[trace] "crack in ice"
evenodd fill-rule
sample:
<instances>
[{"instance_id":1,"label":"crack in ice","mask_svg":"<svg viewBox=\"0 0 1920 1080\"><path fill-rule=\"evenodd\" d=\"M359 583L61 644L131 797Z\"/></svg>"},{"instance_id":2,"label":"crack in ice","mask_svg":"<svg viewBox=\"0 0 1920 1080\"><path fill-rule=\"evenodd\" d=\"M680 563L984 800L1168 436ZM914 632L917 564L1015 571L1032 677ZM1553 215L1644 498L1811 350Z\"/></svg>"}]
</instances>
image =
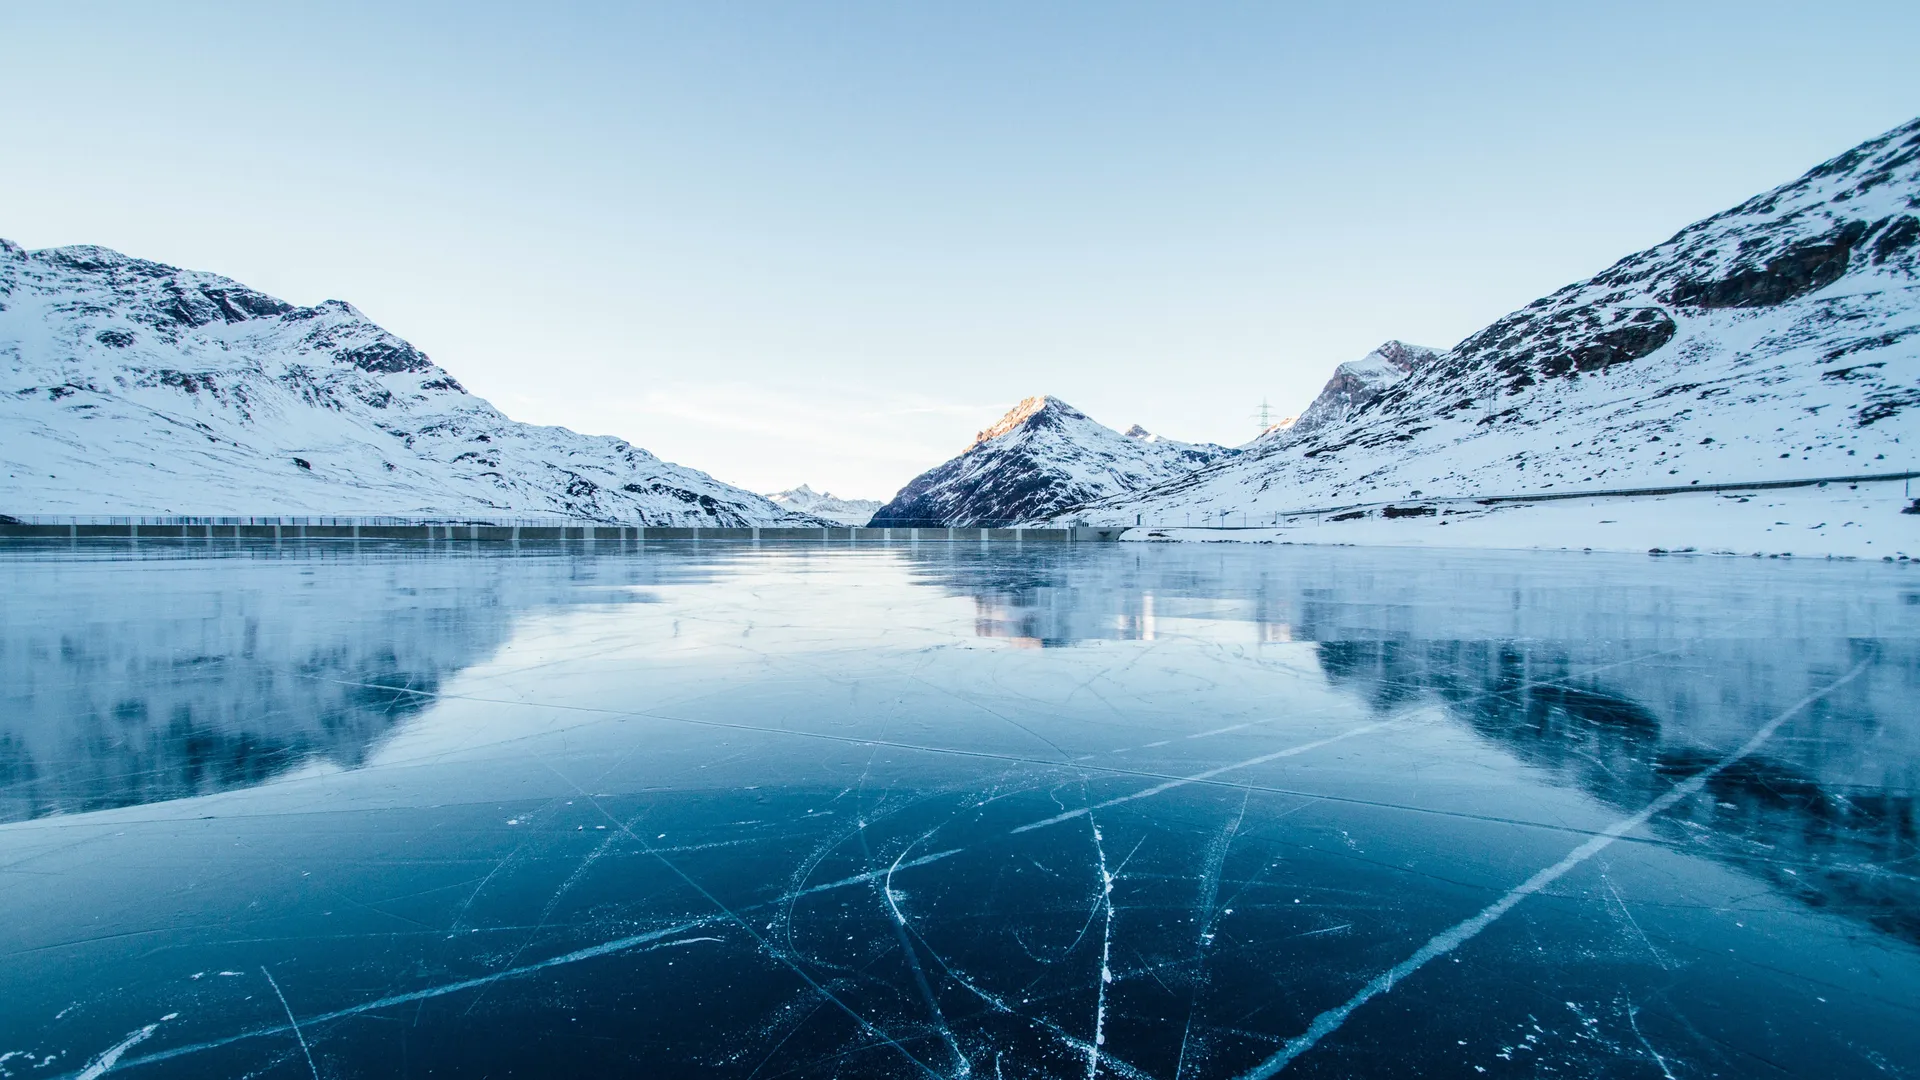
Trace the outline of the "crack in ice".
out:
<instances>
[{"instance_id":1,"label":"crack in ice","mask_svg":"<svg viewBox=\"0 0 1920 1080\"><path fill-rule=\"evenodd\" d=\"M960 1047L924 973L907 932L908 921L898 904L898 899L892 885L894 873L901 868L903 858L920 842L932 836L933 830L905 846L885 872L881 885L881 892L891 913L897 938L917 986L956 1063L958 1077L971 1076L971 1061Z\"/></svg>"},{"instance_id":2,"label":"crack in ice","mask_svg":"<svg viewBox=\"0 0 1920 1080\"><path fill-rule=\"evenodd\" d=\"M1630 832L1686 798L1698 793L1716 776L1759 749L1794 715L1861 675L1872 663L1871 658L1859 662L1847 673L1825 687L1807 695L1766 723L1734 752L1679 783L1634 814L1606 828L1553 865L1539 871L1475 915L1436 935L1407 959L1375 977L1346 1002L1319 1014L1302 1034L1289 1040L1277 1053L1241 1075L1240 1080L1266 1080L1285 1069L1292 1062L1342 1026L1352 1013L1435 959L1463 945L1518 905Z\"/></svg>"},{"instance_id":3,"label":"crack in ice","mask_svg":"<svg viewBox=\"0 0 1920 1080\"><path fill-rule=\"evenodd\" d=\"M76 1074L77 1080L93 1080L114 1068L126 1051L151 1037L159 1027L159 1023L175 1018L178 1014L168 1014L159 1022L147 1025L129 1034L122 1041L101 1054L80 1072Z\"/></svg>"},{"instance_id":4,"label":"crack in ice","mask_svg":"<svg viewBox=\"0 0 1920 1080\"><path fill-rule=\"evenodd\" d=\"M1354 737L1412 721L1419 714L1429 711L1434 706L1424 706L1408 713L1357 726L1331 736L1254 757L1243 761L1215 767L1189 776L1173 778L1143 790L1064 812L1055 816L1016 827L1011 832L1022 833L1061 823L1099 810L1158 795L1182 786L1210 781L1226 773L1305 753Z\"/></svg>"},{"instance_id":5,"label":"crack in ice","mask_svg":"<svg viewBox=\"0 0 1920 1080\"><path fill-rule=\"evenodd\" d=\"M262 965L261 970L281 1003L308 1065L314 1080L319 1080L319 1075L308 1044L297 1020L283 992L267 967Z\"/></svg>"},{"instance_id":6,"label":"crack in ice","mask_svg":"<svg viewBox=\"0 0 1920 1080\"><path fill-rule=\"evenodd\" d=\"M553 968L626 951L691 930L707 927L718 921L711 916L658 930L621 938L508 970L415 991L380 998L309 1017L303 1023L309 1027L385 1008L427 1000L490 984L501 979L522 976ZM295 1029L289 1025L271 1025L212 1040L173 1048L129 1060L121 1068L132 1068L166 1061L227 1046L250 1039L289 1034ZM125 1049L152 1034L153 1025L137 1038L109 1052L116 1060ZM61 1080L92 1080L106 1070L104 1066L97 1072L84 1071ZM175 1013L161 1019L172 1019Z\"/></svg>"},{"instance_id":7,"label":"crack in ice","mask_svg":"<svg viewBox=\"0 0 1920 1080\"><path fill-rule=\"evenodd\" d=\"M1088 820L1097 857L1097 866L1101 881L1101 902L1104 912L1103 938L1093 1037L1088 1049L1087 1080L1095 1080L1098 1072L1100 1050L1105 1042L1105 1027L1107 1012L1107 987L1113 980L1111 967L1112 923L1113 915L1111 894L1114 877L1108 870L1101 831L1090 814Z\"/></svg>"}]
</instances>

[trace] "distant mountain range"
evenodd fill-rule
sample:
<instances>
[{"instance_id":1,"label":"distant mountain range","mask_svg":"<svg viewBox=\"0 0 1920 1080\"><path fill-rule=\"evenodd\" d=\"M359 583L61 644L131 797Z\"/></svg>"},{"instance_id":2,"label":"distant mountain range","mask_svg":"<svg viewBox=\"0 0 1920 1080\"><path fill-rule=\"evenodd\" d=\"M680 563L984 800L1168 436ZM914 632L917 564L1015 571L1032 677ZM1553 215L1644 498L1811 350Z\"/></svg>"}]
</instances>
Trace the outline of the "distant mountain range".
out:
<instances>
[{"instance_id":1,"label":"distant mountain range","mask_svg":"<svg viewBox=\"0 0 1920 1080\"><path fill-rule=\"evenodd\" d=\"M918 477L876 516L875 523L946 524L1086 520L1101 524L1247 523L1301 508L1393 500L1580 492L1884 474L1916 468L1920 380L1920 119L1825 162L1795 181L1684 229L1670 240L1528 305L1445 351L1390 341L1360 360L1342 364L1306 411L1237 450L1164 442L1159 449L1116 434L1052 398L1030 398L956 458Z\"/></svg>"},{"instance_id":2,"label":"distant mountain range","mask_svg":"<svg viewBox=\"0 0 1920 1080\"><path fill-rule=\"evenodd\" d=\"M0 512L19 514L396 515L444 518L545 515L634 524L735 526L820 522L694 470L668 463L622 440L515 422L464 388L423 353L339 300L301 308L213 274L180 269L93 246L30 251L0 239Z\"/></svg>"},{"instance_id":3,"label":"distant mountain range","mask_svg":"<svg viewBox=\"0 0 1920 1080\"><path fill-rule=\"evenodd\" d=\"M381 514L446 517L545 514L644 524L866 523L884 527L1039 523L1081 519L1101 524L1278 523L1286 511L1407 500L1550 495L1898 473L1920 463L1920 118L1505 317L1446 351L1392 342L1340 367L1298 419L1236 449L1109 429L1053 396L1025 399L954 458L919 475L884 505L832 498L803 486L767 499L659 459L623 441L510 421L422 354L339 300L299 308L222 278L83 246L30 252L0 240L0 508L0 513ZM1809 530L1849 529L1856 521L1820 521Z\"/></svg>"},{"instance_id":4,"label":"distant mountain range","mask_svg":"<svg viewBox=\"0 0 1920 1080\"><path fill-rule=\"evenodd\" d=\"M1140 490L1185 474L1233 452L1217 445L1185 443L1153 435L1137 425L1124 434L1108 428L1057 398L1047 396L1026 398L975 439L960 455L918 476L875 513L870 522L874 527L999 525L1042 518L1102 498Z\"/></svg>"},{"instance_id":5,"label":"distant mountain range","mask_svg":"<svg viewBox=\"0 0 1920 1080\"><path fill-rule=\"evenodd\" d=\"M803 484L798 487L766 496L773 502L792 512L809 515L840 525L864 526L882 504L879 500L843 499L830 494L814 492L808 485Z\"/></svg>"},{"instance_id":6,"label":"distant mountain range","mask_svg":"<svg viewBox=\"0 0 1920 1080\"><path fill-rule=\"evenodd\" d=\"M1057 398L1039 397L1026 399L977 437L965 452L915 479L872 517L874 525L961 526L1024 523L1046 517L1072 517L1078 508L1104 499L1121 500L1188 475L1200 467L1232 458L1239 451L1212 444L1185 443L1156 436L1137 424L1123 434L1101 425ZM1341 364L1308 409L1265 434L1301 433L1344 420L1443 351L1390 340L1360 360ZM796 510L805 509L800 503L782 503Z\"/></svg>"}]
</instances>

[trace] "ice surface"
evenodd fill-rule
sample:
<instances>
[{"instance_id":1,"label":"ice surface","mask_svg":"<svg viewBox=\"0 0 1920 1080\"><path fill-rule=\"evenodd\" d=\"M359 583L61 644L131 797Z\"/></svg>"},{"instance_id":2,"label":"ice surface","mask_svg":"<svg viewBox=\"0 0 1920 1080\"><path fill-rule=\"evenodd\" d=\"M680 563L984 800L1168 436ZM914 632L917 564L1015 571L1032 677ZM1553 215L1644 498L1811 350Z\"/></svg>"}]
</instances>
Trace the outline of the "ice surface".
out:
<instances>
[{"instance_id":1,"label":"ice surface","mask_svg":"<svg viewBox=\"0 0 1920 1080\"><path fill-rule=\"evenodd\" d=\"M1149 1077L1904 1075L1920 1067L1920 914L1913 793L1920 778L1920 578L1901 564L1196 545L606 545L495 553L467 546L141 544L0 548L0 913L0 1073L8 1076L479 1075Z\"/></svg>"}]
</instances>

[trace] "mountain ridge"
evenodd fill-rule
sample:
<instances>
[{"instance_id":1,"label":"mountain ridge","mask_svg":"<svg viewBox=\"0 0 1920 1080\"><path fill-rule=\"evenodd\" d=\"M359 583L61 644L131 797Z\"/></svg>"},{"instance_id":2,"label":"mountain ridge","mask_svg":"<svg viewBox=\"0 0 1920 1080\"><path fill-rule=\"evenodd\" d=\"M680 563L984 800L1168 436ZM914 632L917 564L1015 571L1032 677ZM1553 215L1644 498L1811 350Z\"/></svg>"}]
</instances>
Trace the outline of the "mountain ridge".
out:
<instances>
[{"instance_id":1,"label":"mountain ridge","mask_svg":"<svg viewBox=\"0 0 1920 1080\"><path fill-rule=\"evenodd\" d=\"M1358 360L1339 364L1319 394L1292 422L1275 433L1288 439L1298 439L1315 430L1350 417L1419 367L1431 363L1443 354L1444 350L1412 345L1391 339Z\"/></svg>"},{"instance_id":2,"label":"mountain ridge","mask_svg":"<svg viewBox=\"0 0 1920 1080\"><path fill-rule=\"evenodd\" d=\"M839 525L864 526L872 516L883 504L878 500L840 498L829 492L816 492L806 483L794 488L765 496L777 505L794 512L810 515Z\"/></svg>"},{"instance_id":3,"label":"mountain ridge","mask_svg":"<svg viewBox=\"0 0 1920 1080\"><path fill-rule=\"evenodd\" d=\"M1678 231L1673 237L1502 317L1325 424L1273 432L1235 456L1139 492L1121 493L1081 511L1099 522L1217 520L1222 515L1258 517L1300 507L1399 499L1709 484L1785 477L1788 468L1811 475L1872 475L1911 463L1920 389L1920 118L1834 157L1792 180Z\"/></svg>"}]
</instances>

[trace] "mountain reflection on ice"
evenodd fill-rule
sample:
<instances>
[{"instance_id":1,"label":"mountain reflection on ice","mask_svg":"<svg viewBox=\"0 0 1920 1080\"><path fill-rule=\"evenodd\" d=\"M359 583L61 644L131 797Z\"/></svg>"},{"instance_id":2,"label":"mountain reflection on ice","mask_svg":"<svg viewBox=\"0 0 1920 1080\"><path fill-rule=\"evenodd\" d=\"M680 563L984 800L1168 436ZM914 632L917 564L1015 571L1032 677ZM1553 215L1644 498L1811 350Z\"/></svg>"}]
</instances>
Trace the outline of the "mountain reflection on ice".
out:
<instances>
[{"instance_id":1,"label":"mountain reflection on ice","mask_svg":"<svg viewBox=\"0 0 1920 1080\"><path fill-rule=\"evenodd\" d=\"M1393 698L1428 692L1447 702L1450 712L1527 764L1625 811L1645 805L1680 778L1697 774L1735 749L1779 707L1831 683L1864 660L1865 672L1798 714L1761 749L1712 777L1705 798L1689 801L1655 822L1662 835L1752 873L1808 905L1851 916L1920 946L1920 878L1882 869L1920 865L1914 791L1920 783L1920 753L1911 705L1920 693L1920 650L1913 641L1735 641L1693 643L1664 663L1626 667L1595 675L1595 651L1561 644L1330 642L1318 646L1321 663L1333 684L1352 688L1385 710Z\"/></svg>"},{"instance_id":2,"label":"mountain reflection on ice","mask_svg":"<svg viewBox=\"0 0 1920 1080\"><path fill-rule=\"evenodd\" d=\"M1798 583L1806 592L1778 590L1779 570L1742 561L1685 563L1700 583L1639 579L1610 560L1597 571L1557 576L1565 561L1525 556L1541 573L1516 573L1493 557L1441 555L1418 561L1313 552L1259 568L1250 583L1238 554L1076 566L1050 577L1008 575L1006 566L970 566L946 575L949 586L976 597L979 633L1045 646L1091 639L1148 639L1192 623L1246 620L1261 641L1310 640L1329 684L1358 694L1377 715L1430 700L1525 763L1627 811L1734 750L1783 706L1833 682L1864 659L1866 672L1799 714L1760 751L1714 777L1709 798L1690 802L1658 821L1666 834L1760 877L1808 904L1846 914L1920 946L1920 820L1914 801L1920 786L1920 619L1911 615L1920 587L1903 572L1880 590L1855 591L1855 570L1820 564ZM1667 643L1659 662L1617 663L1661 641ZM1447 640L1463 632L1499 635L1482 640ZM1401 578L1387 567L1417 567L1420 576ZM1244 593L1223 596L1222 580L1233 580ZM1821 583L1840 595L1819 598Z\"/></svg>"},{"instance_id":3,"label":"mountain reflection on ice","mask_svg":"<svg viewBox=\"0 0 1920 1080\"><path fill-rule=\"evenodd\" d=\"M515 618L530 609L584 601L568 563L542 560L511 566L497 560L391 550L371 560L321 546L295 550L245 549L228 558L193 558L194 549L150 544L134 560L0 560L7 603L0 611L0 821L174 799L251 785L314 762L355 768L393 727L430 705L444 679L486 658L506 640ZM637 563L621 568L625 579L658 577L658 564Z\"/></svg>"},{"instance_id":4,"label":"mountain reflection on ice","mask_svg":"<svg viewBox=\"0 0 1920 1080\"><path fill-rule=\"evenodd\" d=\"M0 858L0 1075L477 1075L1165 1077L1428 1075L1867 1076L1920 1070L1920 897L1913 799L1920 768L1920 584L1899 566L1512 554L1134 546L1026 547L654 544L489 554L472 548L13 548L0 553L7 704Z\"/></svg>"}]
</instances>

